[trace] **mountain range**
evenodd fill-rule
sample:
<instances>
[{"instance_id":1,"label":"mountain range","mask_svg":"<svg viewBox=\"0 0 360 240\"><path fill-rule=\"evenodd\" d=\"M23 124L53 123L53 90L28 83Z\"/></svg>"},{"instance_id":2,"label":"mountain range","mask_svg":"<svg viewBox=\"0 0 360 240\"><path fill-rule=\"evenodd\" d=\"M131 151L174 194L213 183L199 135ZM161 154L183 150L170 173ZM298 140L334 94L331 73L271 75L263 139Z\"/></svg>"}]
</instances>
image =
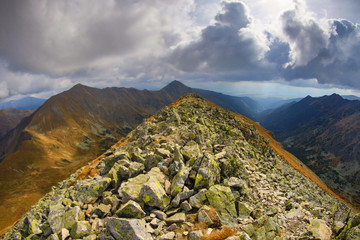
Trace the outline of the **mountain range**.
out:
<instances>
[{"instance_id":1,"label":"mountain range","mask_svg":"<svg viewBox=\"0 0 360 240\"><path fill-rule=\"evenodd\" d=\"M189 88L178 81L174 81L159 91L138 90L133 88L113 88L97 89L78 84L69 90L52 97L28 117L23 119L20 123L0 140L0 156L2 161L0 165L0 212L3 213L0 220L0 229L4 229L15 222L33 204L59 181L65 178L92 159L99 155L132 130L146 118L186 93L197 93L223 107L250 117L254 116L252 101L247 98L233 97L214 92Z\"/></svg>"},{"instance_id":2,"label":"mountain range","mask_svg":"<svg viewBox=\"0 0 360 240\"><path fill-rule=\"evenodd\" d=\"M15 100L12 100L0 103L0 109L13 109L30 110L35 109L41 106L46 100L47 99L43 99L31 97L26 97Z\"/></svg>"},{"instance_id":3,"label":"mountain range","mask_svg":"<svg viewBox=\"0 0 360 240\"><path fill-rule=\"evenodd\" d=\"M360 101L354 100L353 101L347 100L336 94L315 98L309 96L298 102L290 103L276 109L265 112L259 119L260 123L266 128L272 131L277 138L284 146L289 151L295 155L315 172L320 178L337 192L354 205L360 207Z\"/></svg>"},{"instance_id":4,"label":"mountain range","mask_svg":"<svg viewBox=\"0 0 360 240\"><path fill-rule=\"evenodd\" d=\"M262 106L248 97L234 97L211 91L191 88L178 81L174 81L158 91L139 90L132 88L113 88L97 89L78 84L69 90L52 97L30 115L26 117L14 128L0 139L0 210L3 214L0 218L0 232L4 232L28 210L30 206L51 189L53 185L69 176L73 172L104 152L121 138L125 136L144 120L185 94L196 93L224 108L260 122L276 136L287 149L298 157L315 172L339 195L359 209L359 164L357 160L359 145L359 127L358 122L359 101L345 100L338 95L326 96L322 98L313 98L309 96L297 102L293 101L278 108L260 113ZM283 157L292 161L294 167L307 177L308 171L303 163L285 151L278 150L285 153ZM312 178L325 189L326 187L319 178ZM262 130L262 134L272 139L269 132ZM274 141L272 147L283 149L280 145Z\"/></svg>"},{"instance_id":5,"label":"mountain range","mask_svg":"<svg viewBox=\"0 0 360 240\"><path fill-rule=\"evenodd\" d=\"M316 176L302 164L294 160L261 126L241 115L223 109L195 94L189 94L172 103L145 120L130 133L102 155L73 173L70 177L59 183L25 214L23 218L4 236L3 240L22 239L68 239L105 240L136 239L140 240L165 239L191 240L202 239L232 240L315 239L327 240L334 239L359 239L360 220L358 215L346 205L320 187L313 181Z\"/></svg>"}]
</instances>

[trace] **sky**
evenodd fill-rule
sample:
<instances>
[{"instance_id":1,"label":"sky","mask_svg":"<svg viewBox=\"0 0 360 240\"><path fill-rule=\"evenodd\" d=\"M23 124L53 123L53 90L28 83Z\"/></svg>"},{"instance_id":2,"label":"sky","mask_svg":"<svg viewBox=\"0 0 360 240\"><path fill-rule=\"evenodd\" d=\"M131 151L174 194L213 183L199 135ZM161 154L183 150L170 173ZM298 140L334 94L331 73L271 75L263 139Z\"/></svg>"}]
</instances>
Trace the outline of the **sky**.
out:
<instances>
[{"instance_id":1,"label":"sky","mask_svg":"<svg viewBox=\"0 0 360 240\"><path fill-rule=\"evenodd\" d=\"M77 83L99 88L110 87L135 87L141 89L157 90L176 79L191 87L213 90L236 96L271 97L289 98L322 95L335 93L360 96L360 9L360 2L356 0L226 0L151 0L36 0L32 1L2 0L0 4L0 101L26 95L45 98L70 88Z\"/></svg>"}]
</instances>

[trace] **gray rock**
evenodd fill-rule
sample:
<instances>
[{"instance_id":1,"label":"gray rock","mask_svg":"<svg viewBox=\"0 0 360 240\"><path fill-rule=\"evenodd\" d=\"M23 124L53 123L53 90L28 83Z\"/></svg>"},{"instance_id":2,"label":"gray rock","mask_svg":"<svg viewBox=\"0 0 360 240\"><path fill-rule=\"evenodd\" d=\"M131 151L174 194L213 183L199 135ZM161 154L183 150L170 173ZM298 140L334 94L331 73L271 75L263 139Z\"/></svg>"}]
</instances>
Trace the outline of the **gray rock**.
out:
<instances>
[{"instance_id":1,"label":"gray rock","mask_svg":"<svg viewBox=\"0 0 360 240\"><path fill-rule=\"evenodd\" d=\"M85 236L90 234L91 228L91 226L89 222L87 221L80 221L73 224L70 234L70 236L74 239L81 238Z\"/></svg>"},{"instance_id":2,"label":"gray rock","mask_svg":"<svg viewBox=\"0 0 360 240\"><path fill-rule=\"evenodd\" d=\"M199 192L191 197L190 197L189 201L190 205L194 208L201 208L201 207L205 202L207 200L206 195L207 189L201 189Z\"/></svg>"},{"instance_id":3,"label":"gray rock","mask_svg":"<svg viewBox=\"0 0 360 240\"><path fill-rule=\"evenodd\" d=\"M235 177L231 177L229 178L224 180L224 184L225 184L232 188L238 189L242 189L245 184L240 178Z\"/></svg>"},{"instance_id":4,"label":"gray rock","mask_svg":"<svg viewBox=\"0 0 360 240\"><path fill-rule=\"evenodd\" d=\"M117 240L127 239L136 240L148 240L153 239L150 234L146 231L145 223L143 220L133 219L129 219L117 218L109 217L106 221L106 228L109 233Z\"/></svg>"},{"instance_id":5,"label":"gray rock","mask_svg":"<svg viewBox=\"0 0 360 240\"><path fill-rule=\"evenodd\" d=\"M186 221L186 217L185 213L181 212L179 213L177 213L172 216L167 218L166 221L167 224L180 223L182 223Z\"/></svg>"},{"instance_id":6,"label":"gray rock","mask_svg":"<svg viewBox=\"0 0 360 240\"><path fill-rule=\"evenodd\" d=\"M160 209L163 209L169 205L170 201L170 200L166 193L164 189L161 185L156 178L150 177L149 181L145 184L143 186L140 193L140 197L146 206L156 207Z\"/></svg>"},{"instance_id":7,"label":"gray rock","mask_svg":"<svg viewBox=\"0 0 360 240\"><path fill-rule=\"evenodd\" d=\"M207 213L203 210L202 210L200 211L199 211L197 220L199 221L197 222L203 222L207 224L209 226L210 226L214 223L213 222Z\"/></svg>"},{"instance_id":8,"label":"gray rock","mask_svg":"<svg viewBox=\"0 0 360 240\"><path fill-rule=\"evenodd\" d=\"M155 210L151 212L154 213L158 219L162 220L166 220L167 216L163 211L158 210Z\"/></svg>"},{"instance_id":9,"label":"gray rock","mask_svg":"<svg viewBox=\"0 0 360 240\"><path fill-rule=\"evenodd\" d=\"M197 230L195 231L191 231L188 236L188 240L200 240L203 236L203 234L201 230Z\"/></svg>"},{"instance_id":10,"label":"gray rock","mask_svg":"<svg viewBox=\"0 0 360 240\"><path fill-rule=\"evenodd\" d=\"M54 233L58 233L64 228L66 229L70 229L76 221L78 221L80 217L80 213L81 211L79 207L77 206L73 208L69 207L65 207L60 204L58 205L54 205L50 206L50 211L48 217L48 221L52 230Z\"/></svg>"},{"instance_id":11,"label":"gray rock","mask_svg":"<svg viewBox=\"0 0 360 240\"><path fill-rule=\"evenodd\" d=\"M330 228L327 225L325 221L320 219L317 219L313 221L308 228L308 229L312 234L315 238L322 240L330 240L331 238L332 232Z\"/></svg>"},{"instance_id":12,"label":"gray rock","mask_svg":"<svg viewBox=\"0 0 360 240\"><path fill-rule=\"evenodd\" d=\"M180 208L184 210L186 212L188 212L192 210L192 207L190 203L187 202L189 201L185 201L181 203Z\"/></svg>"},{"instance_id":13,"label":"gray rock","mask_svg":"<svg viewBox=\"0 0 360 240\"><path fill-rule=\"evenodd\" d=\"M139 218L137 219L143 218L146 214L138 203L134 201L130 200L122 206L120 208L116 213L116 214L118 217L127 218Z\"/></svg>"},{"instance_id":14,"label":"gray rock","mask_svg":"<svg viewBox=\"0 0 360 240\"><path fill-rule=\"evenodd\" d=\"M236 218L237 214L236 212L235 201L231 192L231 188L219 185L215 185L210 187L208 191L206 192L206 196L211 206L213 206L216 210L221 220L221 223L224 224L232 226L236 223Z\"/></svg>"},{"instance_id":15,"label":"gray rock","mask_svg":"<svg viewBox=\"0 0 360 240\"><path fill-rule=\"evenodd\" d=\"M93 214L97 215L99 218L103 218L108 215L109 215L111 209L111 205L107 205L100 203L102 204L100 204L96 207L93 210Z\"/></svg>"},{"instance_id":16,"label":"gray rock","mask_svg":"<svg viewBox=\"0 0 360 240\"><path fill-rule=\"evenodd\" d=\"M175 237L175 233L173 232L169 232L165 234L160 236L158 239L161 240L173 240Z\"/></svg>"},{"instance_id":17,"label":"gray rock","mask_svg":"<svg viewBox=\"0 0 360 240\"><path fill-rule=\"evenodd\" d=\"M191 168L187 167L184 167L180 169L180 170L173 178L171 186L171 196L173 197L182 192L184 186L190 172Z\"/></svg>"},{"instance_id":18,"label":"gray rock","mask_svg":"<svg viewBox=\"0 0 360 240\"><path fill-rule=\"evenodd\" d=\"M237 202L237 208L239 217L244 218L245 218L249 217L251 213L253 210L247 203L243 202Z\"/></svg>"},{"instance_id":19,"label":"gray rock","mask_svg":"<svg viewBox=\"0 0 360 240\"><path fill-rule=\"evenodd\" d=\"M86 203L94 203L103 192L109 185L111 181L111 178L102 178L98 179L86 179L79 182L74 186L74 191L71 192L72 199L79 202Z\"/></svg>"}]
</instances>

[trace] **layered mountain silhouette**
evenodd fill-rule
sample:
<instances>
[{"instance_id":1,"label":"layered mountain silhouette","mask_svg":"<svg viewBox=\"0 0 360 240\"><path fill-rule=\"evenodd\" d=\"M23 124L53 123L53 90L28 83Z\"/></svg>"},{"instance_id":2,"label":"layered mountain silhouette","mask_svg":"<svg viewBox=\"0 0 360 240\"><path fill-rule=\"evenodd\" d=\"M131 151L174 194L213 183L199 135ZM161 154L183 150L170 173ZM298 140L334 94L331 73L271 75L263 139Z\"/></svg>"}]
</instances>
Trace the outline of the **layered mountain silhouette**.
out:
<instances>
[{"instance_id":1,"label":"layered mountain silhouette","mask_svg":"<svg viewBox=\"0 0 360 240\"><path fill-rule=\"evenodd\" d=\"M41 106L46 100L47 99L43 99L31 97L25 97L20 99L8 101L0 103L0 109L11 109L30 110L35 109Z\"/></svg>"},{"instance_id":2,"label":"layered mountain silhouette","mask_svg":"<svg viewBox=\"0 0 360 240\"><path fill-rule=\"evenodd\" d=\"M141 123L143 119L150 116L163 107L169 104L186 93L197 93L209 99L223 107L250 117L254 116L253 102L247 98L233 97L210 91L189 88L178 81L174 81L159 91L138 90L133 88L114 88L96 89L79 84L67 91L54 96L49 99L31 115L23 119L16 128L7 133L0 141L0 155L1 159L0 172L0 229L4 229L15 222L34 203L49 190L54 184L63 179L95 157L103 152Z\"/></svg>"},{"instance_id":3,"label":"layered mountain silhouette","mask_svg":"<svg viewBox=\"0 0 360 240\"><path fill-rule=\"evenodd\" d=\"M47 194L5 235L4 239L147 239L220 239L355 239L359 238L360 218L351 209L332 195L330 190L315 183L319 181L313 173L287 152L259 125L244 116L227 111L197 95L191 94L183 97L145 120L130 133L102 155L58 184Z\"/></svg>"},{"instance_id":4,"label":"layered mountain silhouette","mask_svg":"<svg viewBox=\"0 0 360 240\"><path fill-rule=\"evenodd\" d=\"M0 139L8 132L12 129L16 127L19 122L24 118L30 115L33 111L34 110L27 110L11 109L7 109L5 110L0 110Z\"/></svg>"},{"instance_id":5,"label":"layered mountain silhouette","mask_svg":"<svg viewBox=\"0 0 360 240\"><path fill-rule=\"evenodd\" d=\"M360 101L353 101L347 100L336 94L332 94L334 95L315 98L309 96L296 103L290 103L279 108L264 113L260 120L261 124L266 128L272 131L285 147L288 150L294 154L313 170L326 183L330 186L337 192L358 207L360 207Z\"/></svg>"}]
</instances>

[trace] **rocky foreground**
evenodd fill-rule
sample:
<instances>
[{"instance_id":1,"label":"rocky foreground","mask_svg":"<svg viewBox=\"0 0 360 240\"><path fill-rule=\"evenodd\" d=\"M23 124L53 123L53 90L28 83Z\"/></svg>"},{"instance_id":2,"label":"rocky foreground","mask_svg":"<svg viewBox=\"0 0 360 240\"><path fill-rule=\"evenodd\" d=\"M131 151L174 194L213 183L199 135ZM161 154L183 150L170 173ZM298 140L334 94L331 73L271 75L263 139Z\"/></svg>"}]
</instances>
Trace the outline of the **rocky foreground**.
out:
<instances>
[{"instance_id":1,"label":"rocky foreground","mask_svg":"<svg viewBox=\"0 0 360 240\"><path fill-rule=\"evenodd\" d=\"M317 185L296 171L274 151L252 125L228 111L219 108L195 95L187 95L142 123L124 139L100 158L79 170L69 178L61 182L46 195L5 235L3 239L47 239L51 240L64 239L110 240L117 239L226 239L230 240L241 239L360 239L360 216L334 197L326 193Z\"/></svg>"}]
</instances>

